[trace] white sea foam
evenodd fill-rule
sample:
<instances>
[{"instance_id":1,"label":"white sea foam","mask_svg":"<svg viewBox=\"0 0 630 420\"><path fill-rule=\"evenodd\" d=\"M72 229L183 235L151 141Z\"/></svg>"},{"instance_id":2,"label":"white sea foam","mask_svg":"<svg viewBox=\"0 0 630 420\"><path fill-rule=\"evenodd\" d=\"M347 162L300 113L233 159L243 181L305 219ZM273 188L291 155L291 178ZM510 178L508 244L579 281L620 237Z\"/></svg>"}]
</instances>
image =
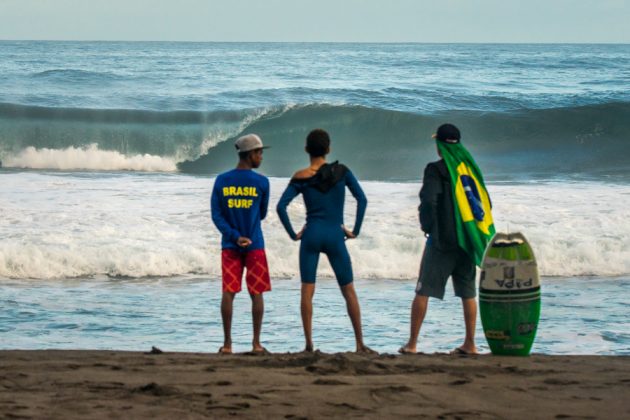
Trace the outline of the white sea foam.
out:
<instances>
[{"instance_id":1,"label":"white sea foam","mask_svg":"<svg viewBox=\"0 0 630 420\"><path fill-rule=\"evenodd\" d=\"M214 179L170 174L98 173L5 173L0 174L0 277L48 279L102 275L136 277L177 275L190 273L220 277L220 237L210 218L208 202ZM498 230L522 231L531 242L538 259L541 274L556 276L622 276L630 272L630 186L598 183L543 183L511 185L489 185ZM419 184L367 182L362 183L370 202L360 238L348 242L356 278L390 278L411 279L416 277L424 241L418 225L417 210ZM272 192L269 215L263 224L270 267L273 277L298 277L298 245L288 238L276 216L274 207L288 179L271 179ZM288 210L297 229L304 220L304 205L298 197ZM354 215L354 200L348 196L346 223L352 226ZM333 272L323 256L320 260L320 275L331 277Z\"/></svg>"},{"instance_id":2,"label":"white sea foam","mask_svg":"<svg viewBox=\"0 0 630 420\"><path fill-rule=\"evenodd\" d=\"M136 171L169 172L177 171L175 160L164 157L146 154L138 154L128 156L117 151L100 150L97 144L91 144L85 147L70 147L63 149L58 149L27 147L16 155L7 157L3 162L4 167L18 168L41 169L72 170L96 170L115 171L123 170Z\"/></svg>"}]
</instances>

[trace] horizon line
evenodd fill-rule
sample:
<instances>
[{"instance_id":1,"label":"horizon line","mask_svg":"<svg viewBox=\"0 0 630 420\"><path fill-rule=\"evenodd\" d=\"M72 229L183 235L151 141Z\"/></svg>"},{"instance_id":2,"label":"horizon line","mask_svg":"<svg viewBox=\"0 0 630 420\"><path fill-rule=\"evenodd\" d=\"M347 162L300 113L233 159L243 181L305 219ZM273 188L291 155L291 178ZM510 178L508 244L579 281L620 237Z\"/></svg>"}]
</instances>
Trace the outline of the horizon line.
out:
<instances>
[{"instance_id":1,"label":"horizon line","mask_svg":"<svg viewBox=\"0 0 630 420\"><path fill-rule=\"evenodd\" d=\"M499 41L393 41L285 41L271 40L251 41L233 40L229 41L207 40L139 40L120 39L118 40L112 39L7 39L1 38L0 42L90 42L94 43L98 42L143 43L202 43L229 44L234 43L247 44L245 43L256 44L264 43L273 44L426 44L445 45L450 44L473 45L478 44L493 45L630 45L630 42L614 41L599 42L595 41L580 42L574 41Z\"/></svg>"}]
</instances>

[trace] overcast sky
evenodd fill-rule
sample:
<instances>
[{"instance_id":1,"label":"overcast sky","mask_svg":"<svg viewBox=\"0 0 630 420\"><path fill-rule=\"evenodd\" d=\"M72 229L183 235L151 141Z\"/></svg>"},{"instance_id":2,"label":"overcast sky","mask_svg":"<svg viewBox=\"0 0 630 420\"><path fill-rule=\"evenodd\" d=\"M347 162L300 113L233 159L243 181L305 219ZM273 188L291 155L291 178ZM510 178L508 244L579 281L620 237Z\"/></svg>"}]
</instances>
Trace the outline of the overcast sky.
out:
<instances>
[{"instance_id":1,"label":"overcast sky","mask_svg":"<svg viewBox=\"0 0 630 420\"><path fill-rule=\"evenodd\" d=\"M630 0L312 0L0 0L0 40L158 40L181 41L304 41L327 42L513 42L630 43Z\"/></svg>"}]
</instances>

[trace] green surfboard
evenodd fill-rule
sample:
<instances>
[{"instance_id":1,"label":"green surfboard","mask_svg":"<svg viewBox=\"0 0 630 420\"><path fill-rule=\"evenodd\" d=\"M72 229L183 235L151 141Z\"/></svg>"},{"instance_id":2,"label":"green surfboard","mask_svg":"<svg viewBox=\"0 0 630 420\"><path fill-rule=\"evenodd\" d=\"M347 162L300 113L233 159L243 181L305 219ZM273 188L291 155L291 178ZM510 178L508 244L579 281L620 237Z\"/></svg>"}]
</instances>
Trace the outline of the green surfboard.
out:
<instances>
[{"instance_id":1,"label":"green surfboard","mask_svg":"<svg viewBox=\"0 0 630 420\"><path fill-rule=\"evenodd\" d=\"M485 336L492 353L496 355L503 355L528 356L537 332L541 306L541 292L537 264L531 247L522 233L503 234L498 232L487 246L482 263L479 290L479 299L480 315Z\"/></svg>"}]
</instances>

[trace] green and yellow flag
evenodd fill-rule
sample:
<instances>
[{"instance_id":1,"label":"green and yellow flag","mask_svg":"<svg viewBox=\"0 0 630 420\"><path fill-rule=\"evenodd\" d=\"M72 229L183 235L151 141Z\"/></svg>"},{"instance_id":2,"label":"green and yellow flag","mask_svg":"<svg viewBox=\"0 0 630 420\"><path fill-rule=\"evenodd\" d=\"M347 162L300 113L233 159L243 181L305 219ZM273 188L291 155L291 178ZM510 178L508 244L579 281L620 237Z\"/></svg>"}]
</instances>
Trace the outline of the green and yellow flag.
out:
<instances>
[{"instance_id":1,"label":"green and yellow flag","mask_svg":"<svg viewBox=\"0 0 630 420\"><path fill-rule=\"evenodd\" d=\"M481 265L485 248L495 234L495 229L491 211L491 202L480 170L470 153L459 143L454 144L437 141L438 148L448 168L452 183L455 209L456 228L459 245L472 257L477 266Z\"/></svg>"}]
</instances>

